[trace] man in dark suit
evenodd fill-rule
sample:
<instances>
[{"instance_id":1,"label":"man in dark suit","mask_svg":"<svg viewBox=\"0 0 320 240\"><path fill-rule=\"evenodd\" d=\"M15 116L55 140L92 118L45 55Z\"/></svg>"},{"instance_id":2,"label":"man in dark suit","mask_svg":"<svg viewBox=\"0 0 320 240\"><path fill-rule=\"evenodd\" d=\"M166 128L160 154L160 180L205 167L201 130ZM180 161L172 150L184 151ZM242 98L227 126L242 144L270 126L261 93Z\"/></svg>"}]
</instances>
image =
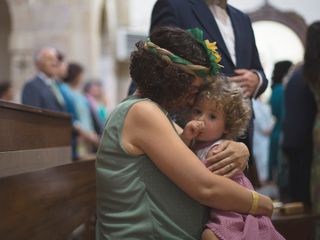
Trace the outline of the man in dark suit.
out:
<instances>
[{"instance_id":1,"label":"man in dark suit","mask_svg":"<svg viewBox=\"0 0 320 240\"><path fill-rule=\"evenodd\" d=\"M200 28L204 33L204 39L208 39L211 42L217 42L218 50L222 56L221 65L223 65L221 72L228 76L230 80L238 83L243 89L247 97L254 98L258 97L266 89L268 82L266 78L260 62L252 27L251 22L248 16L237 9L227 4L226 0L215 1L211 0L158 0L154 6L152 14L150 33L158 26L176 26L184 29L195 28ZM252 145L253 121L251 121L248 133L248 137L242 141L248 146L251 153Z\"/></svg>"},{"instance_id":2,"label":"man in dark suit","mask_svg":"<svg viewBox=\"0 0 320 240\"><path fill-rule=\"evenodd\" d=\"M60 112L64 112L65 110L64 102L63 97L61 93L58 88L56 81L54 80L57 75L58 71L58 67L57 50L53 48L42 48L36 56L35 62L38 72L34 79L25 84L22 93L22 103L28 105L44 109L49 110Z\"/></svg>"},{"instance_id":3,"label":"man in dark suit","mask_svg":"<svg viewBox=\"0 0 320 240\"><path fill-rule=\"evenodd\" d=\"M285 90L285 115L283 123L283 135L282 148L288 161L289 169L289 192L291 201L301 201L310 206L310 179L311 165L313 157L313 130L317 109L315 99L313 94L303 76L303 66L299 66L294 71L289 80Z\"/></svg>"}]
</instances>

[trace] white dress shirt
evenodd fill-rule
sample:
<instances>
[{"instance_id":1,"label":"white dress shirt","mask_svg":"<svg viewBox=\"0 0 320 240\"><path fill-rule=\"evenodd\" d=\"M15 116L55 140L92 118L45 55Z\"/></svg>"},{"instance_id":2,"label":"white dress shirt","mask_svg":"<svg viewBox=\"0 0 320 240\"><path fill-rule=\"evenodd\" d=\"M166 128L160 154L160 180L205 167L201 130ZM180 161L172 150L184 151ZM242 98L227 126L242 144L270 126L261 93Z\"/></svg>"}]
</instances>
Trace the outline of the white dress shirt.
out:
<instances>
[{"instance_id":1,"label":"white dress shirt","mask_svg":"<svg viewBox=\"0 0 320 240\"><path fill-rule=\"evenodd\" d=\"M235 37L233 28L231 20L226 10L218 5L216 1L207 1L208 3L209 8L212 13L213 17L214 17L226 46L230 56L235 66L237 65L236 53L235 46ZM258 91L261 86L263 81L262 78L261 74L256 70L252 69L249 70L253 71L258 76L259 80L259 82L255 91L253 94L253 98L257 95Z\"/></svg>"},{"instance_id":2,"label":"white dress shirt","mask_svg":"<svg viewBox=\"0 0 320 240\"><path fill-rule=\"evenodd\" d=\"M235 66L236 64L236 58L235 43L235 39L234 30L233 29L231 20L226 10L227 9L222 8L214 3L209 3L209 8L213 15L218 26L220 32L226 45L227 49L234 64Z\"/></svg>"}]
</instances>

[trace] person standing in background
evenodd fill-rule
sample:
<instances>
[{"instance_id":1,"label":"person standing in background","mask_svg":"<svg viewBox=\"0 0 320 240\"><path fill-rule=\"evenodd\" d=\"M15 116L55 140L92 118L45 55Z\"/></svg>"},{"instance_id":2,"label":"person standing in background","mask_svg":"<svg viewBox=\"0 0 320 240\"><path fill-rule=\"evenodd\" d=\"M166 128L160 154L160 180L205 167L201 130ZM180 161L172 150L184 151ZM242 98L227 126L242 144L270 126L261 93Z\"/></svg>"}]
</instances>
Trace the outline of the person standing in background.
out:
<instances>
[{"instance_id":1,"label":"person standing in background","mask_svg":"<svg viewBox=\"0 0 320 240\"><path fill-rule=\"evenodd\" d=\"M292 73L285 88L285 94L284 98L285 102L285 114L283 124L283 135L282 148L284 156L287 159L289 172L288 182L289 200L292 201L300 201L309 206L311 202L310 197L310 176L312 159L313 145L312 129L314 125L316 110L316 105L314 96L303 75L305 64L300 64L295 67Z\"/></svg>"},{"instance_id":2,"label":"person standing in background","mask_svg":"<svg viewBox=\"0 0 320 240\"><path fill-rule=\"evenodd\" d=\"M35 58L35 63L38 70L38 74L34 78L34 79L26 83L23 89L22 94L22 103L28 105L48 110L60 112L65 112L66 110L64 103L63 97L57 86L55 79L58 71L57 49L47 47L40 50L37 54Z\"/></svg>"},{"instance_id":3,"label":"person standing in background","mask_svg":"<svg viewBox=\"0 0 320 240\"><path fill-rule=\"evenodd\" d=\"M12 86L10 82L8 81L0 81L0 100L7 101L13 101L14 97L14 91Z\"/></svg>"},{"instance_id":4,"label":"person standing in background","mask_svg":"<svg viewBox=\"0 0 320 240\"><path fill-rule=\"evenodd\" d=\"M78 118L73 97L73 95L70 89L66 83L64 83L64 78L65 78L67 74L68 64L63 53L57 49L58 67L57 76L57 80L56 80L59 90L63 96L67 112L71 115L72 119L72 125L73 129L72 130L71 144L72 150L72 159L75 160L79 159L79 157L77 149L77 140L79 129Z\"/></svg>"},{"instance_id":5,"label":"person standing in background","mask_svg":"<svg viewBox=\"0 0 320 240\"><path fill-rule=\"evenodd\" d=\"M82 66L76 63L68 63L67 73L64 81L68 86L68 88L74 103L77 119L76 123L74 124L76 129L79 134L77 144L78 148L77 151L79 156L87 154L91 152L98 146L99 140L99 136L95 133L90 113L89 105L87 100L81 92L80 87L81 89L81 83L83 79L83 74L84 70Z\"/></svg>"},{"instance_id":6,"label":"person standing in background","mask_svg":"<svg viewBox=\"0 0 320 240\"><path fill-rule=\"evenodd\" d=\"M265 102L260 98L253 100L253 109L255 112L254 125L254 129L253 140L255 144L253 146L253 152L258 172L258 176L260 181L263 185L268 179L269 145L270 141L270 137L274 124L274 119L272 115L270 106Z\"/></svg>"},{"instance_id":7,"label":"person standing in background","mask_svg":"<svg viewBox=\"0 0 320 240\"><path fill-rule=\"evenodd\" d=\"M317 108L315 123L313 130L313 158L311 172L311 195L312 207L313 211L319 214L320 212L320 110L319 112L320 106L320 20L311 24L308 29L307 33L306 42L306 49L304 57L305 64L304 68L303 75L311 89L314 95ZM318 222L316 226L316 234L315 239L320 239L320 222Z\"/></svg>"},{"instance_id":8,"label":"person standing in background","mask_svg":"<svg viewBox=\"0 0 320 240\"><path fill-rule=\"evenodd\" d=\"M284 93L283 80L292 65L292 61L280 61L274 64L274 69L272 75L272 83L271 87L272 89L272 93L269 101L271 106L272 112L272 116L273 114L275 120L275 124L270 138L270 145L268 165L268 181L274 181L276 177L277 168L278 164L278 159L280 144L279 146L280 134L281 132L285 109L284 104Z\"/></svg>"},{"instance_id":9,"label":"person standing in background","mask_svg":"<svg viewBox=\"0 0 320 240\"><path fill-rule=\"evenodd\" d=\"M211 42L216 42L220 54L222 58L220 63L223 67L220 71L231 79L229 80L237 83L242 87L246 97L253 98L257 97L265 91L268 83L260 62L253 31L250 19L246 14L228 4L226 0L215 1L211 0L158 0L155 4L152 12L150 32L160 26L176 26L184 29L195 28L199 28L203 30L205 39L207 39ZM248 147L252 154L253 123L253 119L251 119L246 139L241 139ZM255 168L253 158L251 153L249 162L253 170L252 178L254 185L259 185L255 175Z\"/></svg>"},{"instance_id":10,"label":"person standing in background","mask_svg":"<svg viewBox=\"0 0 320 240\"><path fill-rule=\"evenodd\" d=\"M92 81L87 83L86 83L84 87L84 93L88 101L94 128L97 134L100 135L102 134L104 126L108 116L108 113L106 107L106 100L103 91L102 83L99 81Z\"/></svg>"}]
</instances>

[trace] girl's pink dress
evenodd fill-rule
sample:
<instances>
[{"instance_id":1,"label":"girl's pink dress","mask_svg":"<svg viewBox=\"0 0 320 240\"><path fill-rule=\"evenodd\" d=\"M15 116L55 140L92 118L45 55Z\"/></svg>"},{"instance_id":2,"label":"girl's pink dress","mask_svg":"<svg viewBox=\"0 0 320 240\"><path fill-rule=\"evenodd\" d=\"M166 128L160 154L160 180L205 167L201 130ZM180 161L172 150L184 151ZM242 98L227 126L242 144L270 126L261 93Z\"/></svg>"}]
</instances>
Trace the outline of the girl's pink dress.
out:
<instances>
[{"instance_id":1,"label":"girl's pink dress","mask_svg":"<svg viewBox=\"0 0 320 240\"><path fill-rule=\"evenodd\" d=\"M209 221L206 225L207 228L211 229L218 238L222 240L283 240L284 238L277 232L269 218L265 216L257 216L241 214L235 212L218 210L219 209L212 209L210 213ZM242 172L232 178L232 180L247 188L252 190L254 189L250 181L245 176ZM211 145L195 151L197 155L203 163L205 163L207 154L209 150L219 144L221 142L216 142Z\"/></svg>"}]
</instances>

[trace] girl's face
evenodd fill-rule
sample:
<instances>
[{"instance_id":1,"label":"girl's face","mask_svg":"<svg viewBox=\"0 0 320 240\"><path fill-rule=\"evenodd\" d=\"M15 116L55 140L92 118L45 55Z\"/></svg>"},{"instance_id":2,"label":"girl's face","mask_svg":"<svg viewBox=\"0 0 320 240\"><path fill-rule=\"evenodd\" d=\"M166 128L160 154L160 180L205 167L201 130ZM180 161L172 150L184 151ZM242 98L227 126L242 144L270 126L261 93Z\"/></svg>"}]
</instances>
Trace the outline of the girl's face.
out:
<instances>
[{"instance_id":1,"label":"girl's face","mask_svg":"<svg viewBox=\"0 0 320 240\"><path fill-rule=\"evenodd\" d=\"M204 99L201 100L196 102L193 108L192 113L192 119L195 120L203 121L205 125L205 127L201 132L196 139L196 140L201 141L216 141L220 139L226 132L225 127L225 118L224 113L221 109L217 109L215 105L211 101Z\"/></svg>"}]
</instances>

